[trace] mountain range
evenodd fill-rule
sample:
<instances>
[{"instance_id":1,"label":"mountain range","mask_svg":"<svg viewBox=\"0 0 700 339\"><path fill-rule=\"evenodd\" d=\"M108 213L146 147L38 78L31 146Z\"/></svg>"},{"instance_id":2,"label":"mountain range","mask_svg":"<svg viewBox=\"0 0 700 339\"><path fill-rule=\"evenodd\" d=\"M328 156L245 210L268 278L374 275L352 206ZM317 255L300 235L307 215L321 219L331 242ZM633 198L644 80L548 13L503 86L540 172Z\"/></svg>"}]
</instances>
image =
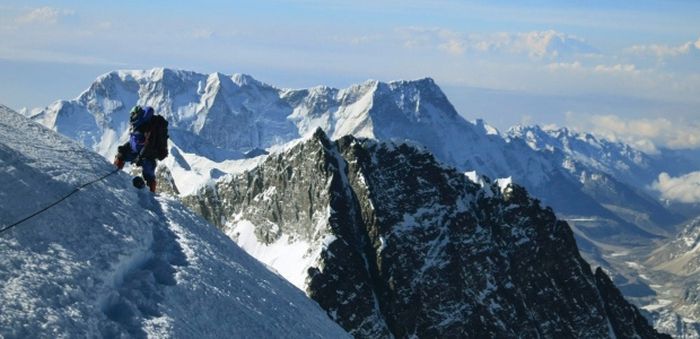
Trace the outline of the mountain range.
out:
<instances>
[{"instance_id":1,"label":"mountain range","mask_svg":"<svg viewBox=\"0 0 700 339\"><path fill-rule=\"evenodd\" d=\"M155 69L147 71L115 71L102 76L75 100L60 101L35 114L34 119L108 157L115 153L116 145L126 136L128 111L135 104L150 105L170 121L175 153L195 155L217 163L244 158L245 152L273 147L310 134L319 126L333 139L349 134L383 140L400 140L416 142L430 150L438 159L463 171L473 171L493 178L510 177L563 216L570 218L596 220L579 228L587 237L604 242L636 244L661 235L669 235L683 219L664 207L637 183L649 184L661 171L671 172L625 145L599 141L589 135L577 135L566 130L550 132L534 127L513 128L505 137L481 120L471 124L459 114L432 79L389 82L370 81L344 89L321 87L299 90L279 89L260 82L247 75L202 74L166 69ZM190 162L185 160L171 165L197 174L199 185L181 184L187 194L208 180L231 170L222 165L192 170ZM175 172L175 181L184 176Z\"/></svg>"},{"instance_id":2,"label":"mountain range","mask_svg":"<svg viewBox=\"0 0 700 339\"><path fill-rule=\"evenodd\" d=\"M637 285L621 267L626 265L618 253L637 253L675 236L678 227L687 217L700 215L697 206L676 206L661 201L651 185L660 172L683 174L698 167L692 159L670 152L654 155L645 154L621 143L613 142L565 129L545 129L535 126L516 126L503 134L480 119L470 123L458 113L432 79L388 82L372 81L342 89L321 86L308 89L281 89L260 82L247 75L200 74L163 68L144 71L116 71L103 75L76 99L59 102L28 115L47 126L78 141L108 158L114 155L116 147L128 132L128 111L134 104L151 105L171 122L171 156L162 163L167 167L181 198L187 200L226 180L256 170L269 158L285 152L322 129L329 140L338 140L347 135L404 144L432 153L439 162L460 172L472 172L477 182L506 178L521 186L571 225L582 254L586 259L607 269L626 295ZM215 224L223 228L223 220L210 219ZM296 272L293 279L306 279ZM650 289L651 282L641 284ZM199 212L209 213L206 207Z\"/></svg>"}]
</instances>

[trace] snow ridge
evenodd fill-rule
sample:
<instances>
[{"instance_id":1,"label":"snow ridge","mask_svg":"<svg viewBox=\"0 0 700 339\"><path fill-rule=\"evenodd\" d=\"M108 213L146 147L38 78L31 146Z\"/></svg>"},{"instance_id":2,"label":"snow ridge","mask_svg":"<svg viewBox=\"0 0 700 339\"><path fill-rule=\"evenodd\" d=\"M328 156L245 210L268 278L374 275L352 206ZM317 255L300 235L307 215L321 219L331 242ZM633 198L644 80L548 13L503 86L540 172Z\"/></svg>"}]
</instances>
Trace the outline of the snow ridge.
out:
<instances>
[{"instance_id":1,"label":"snow ridge","mask_svg":"<svg viewBox=\"0 0 700 339\"><path fill-rule=\"evenodd\" d=\"M230 239L172 199L134 190L127 175L122 172L89 186L57 205L0 236L0 281L0 333L2 337L247 337L347 337L346 333L328 318L319 307L286 281L273 274L235 245ZM17 220L101 173L108 173L114 169L104 158L11 111L0 106L0 198L0 220Z\"/></svg>"}]
</instances>

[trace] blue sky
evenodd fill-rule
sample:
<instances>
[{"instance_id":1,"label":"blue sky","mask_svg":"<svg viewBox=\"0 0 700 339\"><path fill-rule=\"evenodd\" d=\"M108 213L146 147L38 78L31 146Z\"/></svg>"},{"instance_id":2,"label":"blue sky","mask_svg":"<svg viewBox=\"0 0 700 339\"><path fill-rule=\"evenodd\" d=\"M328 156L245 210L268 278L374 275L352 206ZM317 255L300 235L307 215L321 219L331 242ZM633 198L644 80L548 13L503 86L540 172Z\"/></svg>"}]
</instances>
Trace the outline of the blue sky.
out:
<instances>
[{"instance_id":1,"label":"blue sky","mask_svg":"<svg viewBox=\"0 0 700 339\"><path fill-rule=\"evenodd\" d=\"M658 144L676 148L700 146L696 133L700 124L700 8L699 1L414 1L195 1L4 1L0 1L0 102L14 108L45 106L58 99L77 97L97 76L110 70L173 67L203 72L246 73L278 87L307 87L321 84L342 87L369 79L388 80L433 77L462 114L470 119L481 117L502 130L516 123L567 125L595 131L652 149Z\"/></svg>"}]
</instances>

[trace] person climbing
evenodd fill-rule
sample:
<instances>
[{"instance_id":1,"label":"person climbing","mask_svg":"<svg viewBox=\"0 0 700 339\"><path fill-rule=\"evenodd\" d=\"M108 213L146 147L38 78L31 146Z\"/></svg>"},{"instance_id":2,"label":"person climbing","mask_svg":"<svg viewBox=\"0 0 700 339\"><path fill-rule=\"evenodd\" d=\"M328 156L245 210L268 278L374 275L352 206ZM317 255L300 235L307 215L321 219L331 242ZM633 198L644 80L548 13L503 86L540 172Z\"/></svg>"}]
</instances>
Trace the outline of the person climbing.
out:
<instances>
[{"instance_id":1,"label":"person climbing","mask_svg":"<svg viewBox=\"0 0 700 339\"><path fill-rule=\"evenodd\" d=\"M154 109L149 106L142 107L137 105L133 107L130 113L130 137L129 141L118 147L114 161L114 165L120 170L124 167L126 160L143 168L142 174L143 180L139 177L135 177L133 183L139 189L144 187L143 179L148 186L151 192L155 193L157 184L155 172L156 168L156 160L162 160L168 155L167 144L168 134L167 129L168 123L162 116L154 114Z\"/></svg>"}]
</instances>

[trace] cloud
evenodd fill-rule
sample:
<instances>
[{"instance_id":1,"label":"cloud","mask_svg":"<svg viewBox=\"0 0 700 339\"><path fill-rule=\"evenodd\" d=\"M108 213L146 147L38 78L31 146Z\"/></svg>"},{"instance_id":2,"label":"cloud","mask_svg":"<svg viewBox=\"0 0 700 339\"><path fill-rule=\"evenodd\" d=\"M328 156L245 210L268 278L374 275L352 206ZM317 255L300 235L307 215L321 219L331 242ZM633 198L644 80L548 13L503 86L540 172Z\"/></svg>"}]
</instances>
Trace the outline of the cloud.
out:
<instances>
[{"instance_id":1,"label":"cloud","mask_svg":"<svg viewBox=\"0 0 700 339\"><path fill-rule=\"evenodd\" d=\"M113 26L112 22L110 21L103 21L98 23L97 23L96 27L101 30L108 30L112 28Z\"/></svg>"},{"instance_id":2,"label":"cloud","mask_svg":"<svg viewBox=\"0 0 700 339\"><path fill-rule=\"evenodd\" d=\"M591 46L584 40L575 36L551 30L545 31L538 31L514 33L496 33L483 36L472 35L472 44L477 50L486 51L497 51L520 54L526 54L534 58L556 58L565 55L595 53L596 49Z\"/></svg>"},{"instance_id":3,"label":"cloud","mask_svg":"<svg viewBox=\"0 0 700 339\"><path fill-rule=\"evenodd\" d=\"M456 55L460 55L464 53L466 49L465 43L457 39L448 39L439 46L442 50L446 51L451 54Z\"/></svg>"},{"instance_id":4,"label":"cloud","mask_svg":"<svg viewBox=\"0 0 700 339\"><path fill-rule=\"evenodd\" d=\"M422 47L433 48L455 55L461 55L468 51L483 53L525 54L534 59L549 58L555 58L565 55L595 53L596 50L581 38L552 30L510 33L506 32L487 34L466 34L443 28L407 27L397 29L404 39L404 46L410 48Z\"/></svg>"},{"instance_id":5,"label":"cloud","mask_svg":"<svg viewBox=\"0 0 700 339\"><path fill-rule=\"evenodd\" d=\"M659 179L652 184L652 188L660 192L663 199L678 201L684 203L700 203L700 172L692 172L679 177L672 177L666 173L661 173L658 178Z\"/></svg>"},{"instance_id":6,"label":"cloud","mask_svg":"<svg viewBox=\"0 0 700 339\"><path fill-rule=\"evenodd\" d=\"M640 45L635 45L627 49L628 52L639 55L646 56L650 55L655 56L659 59L662 59L670 57L676 57L686 55L696 51L700 50L700 38L695 41L689 41L677 46L672 46L660 44Z\"/></svg>"},{"instance_id":7,"label":"cloud","mask_svg":"<svg viewBox=\"0 0 700 339\"><path fill-rule=\"evenodd\" d=\"M210 39L215 36L215 32L211 30L205 29L195 29L189 33L192 38L199 39Z\"/></svg>"},{"instance_id":8,"label":"cloud","mask_svg":"<svg viewBox=\"0 0 700 339\"><path fill-rule=\"evenodd\" d=\"M642 72L633 64L618 64L610 65L600 64L593 66L585 66L579 61L574 61L572 62L554 62L546 65L547 69L553 72L561 71L572 72L578 72L582 74L596 74L619 75L627 74L628 75L637 75Z\"/></svg>"},{"instance_id":9,"label":"cloud","mask_svg":"<svg viewBox=\"0 0 700 339\"><path fill-rule=\"evenodd\" d=\"M649 154L658 153L658 147L664 147L674 149L700 148L700 126L696 123L687 123L661 118L624 119L615 115L578 115L569 111L566 116L567 123L576 129L590 131L613 141L621 141Z\"/></svg>"},{"instance_id":10,"label":"cloud","mask_svg":"<svg viewBox=\"0 0 700 339\"><path fill-rule=\"evenodd\" d=\"M574 71L583 70L584 68L582 64L578 61L577 61L569 63L565 62L557 63L551 63L547 65L547 68L552 71L557 71L561 70Z\"/></svg>"},{"instance_id":11,"label":"cloud","mask_svg":"<svg viewBox=\"0 0 700 339\"><path fill-rule=\"evenodd\" d=\"M412 27L397 28L397 32L402 36L404 48L435 48L453 55L461 55L467 50L467 42L463 34L447 29L435 27L436 28Z\"/></svg>"},{"instance_id":12,"label":"cloud","mask_svg":"<svg viewBox=\"0 0 700 339\"><path fill-rule=\"evenodd\" d=\"M594 72L602 73L615 74L624 73L637 74L640 72L634 64L617 64L613 65L598 65L593 68Z\"/></svg>"},{"instance_id":13,"label":"cloud","mask_svg":"<svg viewBox=\"0 0 700 339\"><path fill-rule=\"evenodd\" d=\"M75 12L71 10L63 9L58 9L46 6L44 7L36 8L32 10L27 13L16 18L16 22L22 24L56 24L61 17L69 16L75 14Z\"/></svg>"},{"instance_id":14,"label":"cloud","mask_svg":"<svg viewBox=\"0 0 700 339\"><path fill-rule=\"evenodd\" d=\"M372 34L359 35L353 34L349 35L345 34L338 34L331 36L330 40L334 43L348 44L350 45L357 46L368 45L379 42L386 42L386 34L374 33Z\"/></svg>"},{"instance_id":15,"label":"cloud","mask_svg":"<svg viewBox=\"0 0 700 339\"><path fill-rule=\"evenodd\" d=\"M362 35L364 36L356 36L351 38L349 42L353 45L361 45L366 44L372 41L373 41L373 37L366 35Z\"/></svg>"},{"instance_id":16,"label":"cloud","mask_svg":"<svg viewBox=\"0 0 700 339\"><path fill-rule=\"evenodd\" d=\"M525 126L534 124L534 119L531 115L527 114L525 114L521 116L520 120L520 124Z\"/></svg>"}]
</instances>

